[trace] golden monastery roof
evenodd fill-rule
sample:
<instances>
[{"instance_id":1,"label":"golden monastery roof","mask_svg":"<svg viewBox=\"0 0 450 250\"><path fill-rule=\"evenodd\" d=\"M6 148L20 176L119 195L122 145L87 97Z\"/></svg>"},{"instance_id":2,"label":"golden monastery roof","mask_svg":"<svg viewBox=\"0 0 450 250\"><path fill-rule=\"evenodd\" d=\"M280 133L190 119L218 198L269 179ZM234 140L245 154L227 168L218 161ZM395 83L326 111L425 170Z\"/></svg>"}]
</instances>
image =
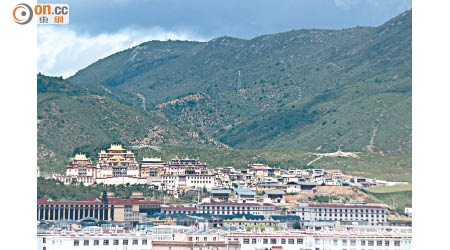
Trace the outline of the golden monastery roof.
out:
<instances>
[{"instance_id":1,"label":"golden monastery roof","mask_svg":"<svg viewBox=\"0 0 450 250\"><path fill-rule=\"evenodd\" d=\"M152 162L162 162L161 158L149 158L143 157L142 162L149 162L147 161Z\"/></svg>"},{"instance_id":2,"label":"golden monastery roof","mask_svg":"<svg viewBox=\"0 0 450 250\"><path fill-rule=\"evenodd\" d=\"M122 146L123 145L117 144L111 144L111 148L110 146L109 150L124 150Z\"/></svg>"},{"instance_id":3,"label":"golden monastery roof","mask_svg":"<svg viewBox=\"0 0 450 250\"><path fill-rule=\"evenodd\" d=\"M88 160L88 159L85 154L76 154L74 158L71 159L75 160Z\"/></svg>"}]
</instances>

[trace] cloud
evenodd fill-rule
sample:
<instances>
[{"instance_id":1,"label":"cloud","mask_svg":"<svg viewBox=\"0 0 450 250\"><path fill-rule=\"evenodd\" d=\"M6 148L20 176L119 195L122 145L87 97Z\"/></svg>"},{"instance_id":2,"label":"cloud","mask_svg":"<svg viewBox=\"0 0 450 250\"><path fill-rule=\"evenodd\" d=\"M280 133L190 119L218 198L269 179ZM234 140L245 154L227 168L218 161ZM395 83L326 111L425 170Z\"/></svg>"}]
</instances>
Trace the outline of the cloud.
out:
<instances>
[{"instance_id":1,"label":"cloud","mask_svg":"<svg viewBox=\"0 0 450 250\"><path fill-rule=\"evenodd\" d=\"M38 72L49 75L68 77L74 74L79 70L93 63L98 60L114 53L137 45L144 42L152 40L186 40L205 41L208 40L189 31L169 31L157 26L148 29L134 28L126 28L114 33L105 33L94 35L84 34L66 27L46 26L38 27Z\"/></svg>"}]
</instances>

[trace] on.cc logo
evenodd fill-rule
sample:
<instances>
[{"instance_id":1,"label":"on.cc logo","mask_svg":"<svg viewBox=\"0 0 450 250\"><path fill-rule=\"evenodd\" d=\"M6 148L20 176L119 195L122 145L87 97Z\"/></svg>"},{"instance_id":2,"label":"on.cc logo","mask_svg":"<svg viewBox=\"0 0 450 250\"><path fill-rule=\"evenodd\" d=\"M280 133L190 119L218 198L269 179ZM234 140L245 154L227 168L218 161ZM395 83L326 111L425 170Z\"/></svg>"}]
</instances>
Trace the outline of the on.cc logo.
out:
<instances>
[{"instance_id":1,"label":"on.cc logo","mask_svg":"<svg viewBox=\"0 0 450 250\"><path fill-rule=\"evenodd\" d=\"M33 15L33 11L31 7L28 5L24 3L17 4L13 11L13 17L15 22L22 25L29 23L32 19Z\"/></svg>"}]
</instances>

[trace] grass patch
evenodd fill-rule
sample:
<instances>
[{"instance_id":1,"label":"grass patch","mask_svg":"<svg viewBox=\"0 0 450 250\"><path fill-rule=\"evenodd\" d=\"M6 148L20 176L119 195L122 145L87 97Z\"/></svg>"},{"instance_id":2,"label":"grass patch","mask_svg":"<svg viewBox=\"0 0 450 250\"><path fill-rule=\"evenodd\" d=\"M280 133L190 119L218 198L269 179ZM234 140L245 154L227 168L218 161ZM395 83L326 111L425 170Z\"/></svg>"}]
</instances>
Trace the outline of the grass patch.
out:
<instances>
[{"instance_id":1,"label":"grass patch","mask_svg":"<svg viewBox=\"0 0 450 250\"><path fill-rule=\"evenodd\" d=\"M366 188L365 190L371 193L386 193L399 192L408 191L412 191L412 185L397 185L393 186L382 186Z\"/></svg>"}]
</instances>

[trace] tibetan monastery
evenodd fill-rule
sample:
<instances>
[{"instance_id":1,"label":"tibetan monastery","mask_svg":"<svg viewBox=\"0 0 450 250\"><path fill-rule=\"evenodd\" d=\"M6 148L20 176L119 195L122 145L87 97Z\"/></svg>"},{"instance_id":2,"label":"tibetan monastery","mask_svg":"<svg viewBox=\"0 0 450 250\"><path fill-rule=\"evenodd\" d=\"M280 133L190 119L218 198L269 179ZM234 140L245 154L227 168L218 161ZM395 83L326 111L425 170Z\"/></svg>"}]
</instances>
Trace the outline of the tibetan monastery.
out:
<instances>
[{"instance_id":1,"label":"tibetan monastery","mask_svg":"<svg viewBox=\"0 0 450 250\"><path fill-rule=\"evenodd\" d=\"M102 150L98 155L97 169L98 169L97 177L101 178L116 177L139 177L139 167L134 154L130 151L126 151L121 145L116 144L112 144L110 148L106 150L108 151Z\"/></svg>"}]
</instances>

